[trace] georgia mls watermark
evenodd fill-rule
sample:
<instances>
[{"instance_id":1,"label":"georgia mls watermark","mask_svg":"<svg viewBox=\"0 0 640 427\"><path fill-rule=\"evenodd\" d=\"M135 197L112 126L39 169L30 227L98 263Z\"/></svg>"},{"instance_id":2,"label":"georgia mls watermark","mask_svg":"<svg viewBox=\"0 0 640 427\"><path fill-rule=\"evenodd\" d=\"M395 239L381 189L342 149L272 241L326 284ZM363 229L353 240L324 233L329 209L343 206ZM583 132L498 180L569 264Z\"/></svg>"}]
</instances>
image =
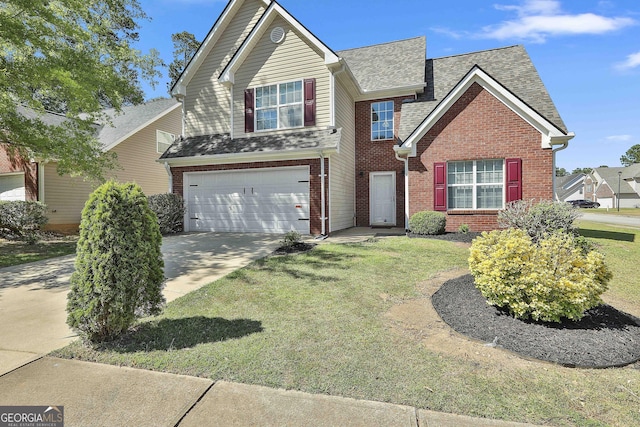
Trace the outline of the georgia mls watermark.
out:
<instances>
[{"instance_id":1,"label":"georgia mls watermark","mask_svg":"<svg viewBox=\"0 0 640 427\"><path fill-rule=\"evenodd\" d=\"M64 406L0 406L0 427L64 427Z\"/></svg>"}]
</instances>

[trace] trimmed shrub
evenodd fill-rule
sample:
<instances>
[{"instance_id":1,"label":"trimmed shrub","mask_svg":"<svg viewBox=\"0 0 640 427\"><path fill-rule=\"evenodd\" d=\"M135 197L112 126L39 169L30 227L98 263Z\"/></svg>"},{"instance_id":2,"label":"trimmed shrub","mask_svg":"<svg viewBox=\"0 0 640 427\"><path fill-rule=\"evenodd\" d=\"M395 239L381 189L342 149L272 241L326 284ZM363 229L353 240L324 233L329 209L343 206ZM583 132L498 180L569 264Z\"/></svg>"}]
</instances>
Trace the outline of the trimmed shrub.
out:
<instances>
[{"instance_id":1,"label":"trimmed shrub","mask_svg":"<svg viewBox=\"0 0 640 427\"><path fill-rule=\"evenodd\" d=\"M16 238L20 239L32 244L38 242L39 232L48 221L46 214L47 208L45 204L35 201L2 201L0 204L0 233L3 237Z\"/></svg>"},{"instance_id":2,"label":"trimmed shrub","mask_svg":"<svg viewBox=\"0 0 640 427\"><path fill-rule=\"evenodd\" d=\"M586 310L601 304L600 295L606 291L608 282L612 276L605 264L603 255L579 241L571 234L561 232L549 234L535 242L523 229L509 229L500 231L485 232L473 241L470 251L469 265L477 287L490 304L506 309L517 318L529 318L536 320L558 322L563 318L577 320L581 318Z\"/></svg>"},{"instance_id":3,"label":"trimmed shrub","mask_svg":"<svg viewBox=\"0 0 640 427\"><path fill-rule=\"evenodd\" d=\"M426 235L437 235L445 233L446 221L446 215L441 212L431 211L421 211L412 215L409 221L409 228L412 233Z\"/></svg>"},{"instance_id":4,"label":"trimmed shrub","mask_svg":"<svg viewBox=\"0 0 640 427\"><path fill-rule=\"evenodd\" d=\"M121 184L109 181L98 188L91 194L83 210L74 272L71 277L71 289L68 296L67 313L67 322L83 338L91 342L99 342L112 339L128 329L138 317L159 313L164 300L161 292L164 284L163 261L160 249L162 239L155 214L149 208L146 197L139 186L133 183Z\"/></svg>"},{"instance_id":5,"label":"trimmed shrub","mask_svg":"<svg viewBox=\"0 0 640 427\"><path fill-rule=\"evenodd\" d=\"M302 241L302 235L297 231L293 230L286 233L280 243L281 243L282 247L289 248L294 246Z\"/></svg>"},{"instance_id":6,"label":"trimmed shrub","mask_svg":"<svg viewBox=\"0 0 640 427\"><path fill-rule=\"evenodd\" d=\"M159 194L148 196L148 203L150 208L157 216L161 234L165 235L179 232L183 230L183 223L185 210L184 201L179 195L171 193L164 194Z\"/></svg>"},{"instance_id":7,"label":"trimmed shrub","mask_svg":"<svg viewBox=\"0 0 640 427\"><path fill-rule=\"evenodd\" d=\"M577 230L573 223L581 214L578 209L567 203L562 203L547 201L542 201L536 204L533 200L529 201L519 200L507 204L506 209L498 213L498 225L502 228L518 228L526 231L532 239L536 242L546 235L559 231L568 233L577 234Z\"/></svg>"}]
</instances>

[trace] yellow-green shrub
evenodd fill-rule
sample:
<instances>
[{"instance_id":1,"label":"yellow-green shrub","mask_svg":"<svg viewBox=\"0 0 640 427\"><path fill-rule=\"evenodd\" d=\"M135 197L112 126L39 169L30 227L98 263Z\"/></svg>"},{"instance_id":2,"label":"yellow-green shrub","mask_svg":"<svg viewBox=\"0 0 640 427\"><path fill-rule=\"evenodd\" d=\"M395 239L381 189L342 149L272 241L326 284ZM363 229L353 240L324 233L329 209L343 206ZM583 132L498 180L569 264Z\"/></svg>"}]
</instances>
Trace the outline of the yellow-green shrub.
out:
<instances>
[{"instance_id":1,"label":"yellow-green shrub","mask_svg":"<svg viewBox=\"0 0 640 427\"><path fill-rule=\"evenodd\" d=\"M501 231L485 232L473 241L470 251L469 265L477 287L490 304L506 309L517 318L531 318L535 320L559 322L561 318L576 320L582 318L586 310L601 304L600 295L606 291L611 274L605 264L603 255L593 249L577 243L573 235L566 233L555 233L547 236L534 243L526 231L519 229L508 229Z\"/></svg>"}]
</instances>

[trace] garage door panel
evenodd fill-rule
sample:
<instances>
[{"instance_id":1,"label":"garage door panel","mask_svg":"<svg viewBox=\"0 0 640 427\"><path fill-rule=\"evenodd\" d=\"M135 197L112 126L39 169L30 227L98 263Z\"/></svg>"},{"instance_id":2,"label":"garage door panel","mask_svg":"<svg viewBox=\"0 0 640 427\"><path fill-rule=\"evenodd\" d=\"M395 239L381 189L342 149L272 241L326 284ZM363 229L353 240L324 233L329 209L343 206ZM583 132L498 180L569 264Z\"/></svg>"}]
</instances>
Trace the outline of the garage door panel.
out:
<instances>
[{"instance_id":1,"label":"garage door panel","mask_svg":"<svg viewBox=\"0 0 640 427\"><path fill-rule=\"evenodd\" d=\"M0 175L0 200L5 201L22 201L26 200L26 194L24 174L14 174L10 175Z\"/></svg>"},{"instance_id":2,"label":"garage door panel","mask_svg":"<svg viewBox=\"0 0 640 427\"><path fill-rule=\"evenodd\" d=\"M185 190L187 197L189 230L232 231L283 233L293 229L305 234L309 234L309 216L310 208L309 185L309 167L303 167L266 170L232 171L185 174Z\"/></svg>"}]
</instances>

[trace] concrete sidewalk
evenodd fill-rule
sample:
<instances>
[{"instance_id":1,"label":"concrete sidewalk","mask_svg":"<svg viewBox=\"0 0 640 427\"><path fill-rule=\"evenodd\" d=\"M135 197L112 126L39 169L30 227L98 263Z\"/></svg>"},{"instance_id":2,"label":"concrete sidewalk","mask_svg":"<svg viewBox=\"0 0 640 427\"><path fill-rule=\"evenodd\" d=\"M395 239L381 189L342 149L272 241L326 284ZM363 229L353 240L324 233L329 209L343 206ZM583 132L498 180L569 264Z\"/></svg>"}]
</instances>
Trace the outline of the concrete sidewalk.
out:
<instances>
[{"instance_id":1,"label":"concrete sidewalk","mask_svg":"<svg viewBox=\"0 0 640 427\"><path fill-rule=\"evenodd\" d=\"M43 357L0 377L0 405L64 406L65 427L82 426L170 426L190 427L195 426L312 426L444 427L522 427L531 425L468 417L423 410L408 406L283 390L221 381L216 382L206 379L77 361Z\"/></svg>"}]
</instances>

